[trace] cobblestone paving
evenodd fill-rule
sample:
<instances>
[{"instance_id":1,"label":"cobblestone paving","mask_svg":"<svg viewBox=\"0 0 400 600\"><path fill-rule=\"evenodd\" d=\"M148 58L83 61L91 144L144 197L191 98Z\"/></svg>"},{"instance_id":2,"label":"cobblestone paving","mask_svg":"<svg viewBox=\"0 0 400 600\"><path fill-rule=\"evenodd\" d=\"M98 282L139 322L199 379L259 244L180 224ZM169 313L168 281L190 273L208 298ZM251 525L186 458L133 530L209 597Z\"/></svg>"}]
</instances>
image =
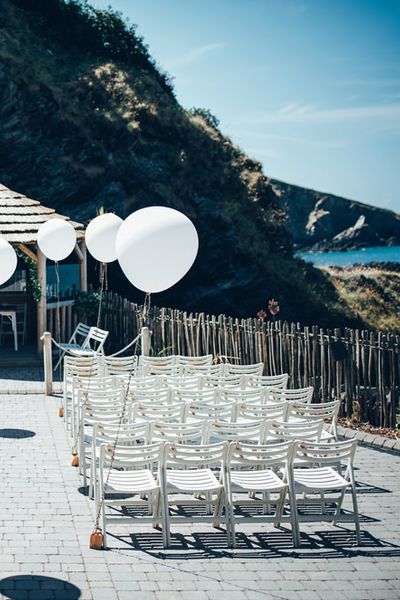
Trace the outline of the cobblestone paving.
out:
<instances>
[{"instance_id":1,"label":"cobblestone paving","mask_svg":"<svg viewBox=\"0 0 400 600\"><path fill-rule=\"evenodd\" d=\"M88 542L93 520L91 503L81 490L77 470L70 467L70 448L55 398L24 395L2 395L0 399L0 469L2 488L0 499L0 598L37 600L58 599L131 600L136 597L142 600L247 600L285 599L292 600L394 600L399 598L400 558L400 456L368 448L359 448L357 458L360 508L362 515L363 543L359 549L349 543L349 533L326 524L313 524L313 528L303 527L303 544L301 549L292 550L289 534L259 524L243 526L237 551L227 551L224 534L205 525L174 529L173 550L162 551L160 533L145 528L117 527L109 537L110 550L101 552L88 549Z\"/></svg>"}]
</instances>

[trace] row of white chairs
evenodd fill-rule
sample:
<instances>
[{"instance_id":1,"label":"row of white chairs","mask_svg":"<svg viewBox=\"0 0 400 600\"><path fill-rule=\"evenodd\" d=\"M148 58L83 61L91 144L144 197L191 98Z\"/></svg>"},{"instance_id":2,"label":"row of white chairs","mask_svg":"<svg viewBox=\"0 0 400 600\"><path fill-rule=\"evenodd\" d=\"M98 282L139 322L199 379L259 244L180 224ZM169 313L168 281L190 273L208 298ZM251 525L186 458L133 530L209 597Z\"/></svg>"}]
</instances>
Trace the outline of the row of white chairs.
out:
<instances>
[{"instance_id":1,"label":"row of white chairs","mask_svg":"<svg viewBox=\"0 0 400 600\"><path fill-rule=\"evenodd\" d=\"M237 422L271 419L308 421L322 419L329 425L330 435L336 436L336 424L340 401L311 404L308 390L271 390L272 398L267 402L262 403L252 397L247 398L241 394L236 396L224 395L213 397L188 396L183 399L171 397L168 390L158 390L143 396L128 396L122 386L112 388L102 387L79 391L76 397L78 401L72 406L71 427L71 434L74 438L85 426L85 415L106 414L118 419L121 410L125 410L131 421L156 420L181 423L208 419L223 420L227 422Z\"/></svg>"},{"instance_id":2,"label":"row of white chairs","mask_svg":"<svg viewBox=\"0 0 400 600\"><path fill-rule=\"evenodd\" d=\"M314 521L346 522L354 520L358 544L360 539L360 532L353 464L356 442L350 441L322 444L304 441L262 445L223 441L211 444L188 445L165 442L136 446L101 444L96 485L96 511L100 512L105 546L107 546L107 531L110 525L127 522L150 523L155 527L162 526L164 548L170 546L171 523L211 522L217 528L223 523L226 529L227 545L235 548L237 524L244 522L271 522L278 526L282 523L290 522L294 548L300 545L300 523ZM354 512L343 514L341 510L346 490L351 490ZM309 505L317 505L319 512L310 514ZM336 467L343 462L344 472ZM304 513L299 509L305 504L307 509ZM139 507L146 511L138 516Z\"/></svg>"},{"instance_id":3,"label":"row of white chairs","mask_svg":"<svg viewBox=\"0 0 400 600\"><path fill-rule=\"evenodd\" d=\"M80 461L80 472L84 479L84 486L87 486L87 475L90 468L90 495L93 495L94 466L97 461L97 449L103 443L114 444L116 437L119 445L135 445L139 443L148 444L158 442L169 442L177 444L206 444L219 441L233 441L263 445L287 441L306 440L317 442L334 440L334 436L324 429L324 419L317 419L310 421L298 420L286 421L261 419L254 421L229 423L225 421L206 419L193 422L176 423L157 421L130 421L130 414L124 414L123 420L114 418L116 413L98 412L94 415L91 409L83 418L78 442Z\"/></svg>"}]
</instances>

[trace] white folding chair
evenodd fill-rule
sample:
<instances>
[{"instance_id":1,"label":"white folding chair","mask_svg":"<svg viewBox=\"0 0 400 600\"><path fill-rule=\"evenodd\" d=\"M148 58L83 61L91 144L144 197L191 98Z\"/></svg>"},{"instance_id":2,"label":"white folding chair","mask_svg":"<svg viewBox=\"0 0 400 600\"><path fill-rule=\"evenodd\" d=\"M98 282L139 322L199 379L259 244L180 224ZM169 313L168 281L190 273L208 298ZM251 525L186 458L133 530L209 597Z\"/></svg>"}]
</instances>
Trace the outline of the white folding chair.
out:
<instances>
[{"instance_id":1,"label":"white folding chair","mask_svg":"<svg viewBox=\"0 0 400 600\"><path fill-rule=\"evenodd\" d=\"M104 367L104 375L113 375L124 376L128 377L136 374L137 368L137 356L119 357L115 357L102 355L102 363Z\"/></svg>"},{"instance_id":2,"label":"white folding chair","mask_svg":"<svg viewBox=\"0 0 400 600\"><path fill-rule=\"evenodd\" d=\"M267 420L271 420L275 419L280 420L285 420L288 407L288 402L279 402L275 403L269 402L271 403L258 405L251 403L250 404L244 403L238 405L237 410L237 421L239 422L243 421L258 420L262 419Z\"/></svg>"},{"instance_id":3,"label":"white folding chair","mask_svg":"<svg viewBox=\"0 0 400 600\"><path fill-rule=\"evenodd\" d=\"M265 404L266 398L266 390L262 388L245 389L238 387L232 388L227 388L223 387L220 391L220 397L228 401L234 401L238 403L245 404L256 404L258 405Z\"/></svg>"},{"instance_id":4,"label":"white folding chair","mask_svg":"<svg viewBox=\"0 0 400 600\"><path fill-rule=\"evenodd\" d=\"M280 421L276 419L268 422L267 438L267 442L303 441L308 440L315 442L319 442L320 441L323 424L323 420L303 421L290 422L284 421Z\"/></svg>"},{"instance_id":5,"label":"white folding chair","mask_svg":"<svg viewBox=\"0 0 400 600\"><path fill-rule=\"evenodd\" d=\"M138 402L133 404L133 417L135 421L157 421L181 423L186 422L188 406L186 402L169 403L153 403Z\"/></svg>"},{"instance_id":6,"label":"white folding chair","mask_svg":"<svg viewBox=\"0 0 400 600\"><path fill-rule=\"evenodd\" d=\"M263 445L247 444L240 442L231 442L229 449L227 461L227 492L229 501L231 540L231 545L235 548L235 535L236 523L243 522L272 522L276 525L281 521L290 521L294 546L298 546L298 529L296 521L296 512L292 510L292 505L289 501L290 514L283 514L287 493L291 499L290 467L293 450L293 443L289 442L273 445ZM273 515L270 514L271 503L275 505L275 511ZM246 514L243 509L250 506L251 510ZM276 498L271 498L271 494L276 494ZM258 512L254 512L254 508L258 508ZM261 493L261 498L256 495ZM245 494L245 498L240 496Z\"/></svg>"},{"instance_id":7,"label":"white folding chair","mask_svg":"<svg viewBox=\"0 0 400 600\"><path fill-rule=\"evenodd\" d=\"M64 419L67 429L69 426L69 421L71 410L78 387L84 382L88 385L91 379L101 375L101 366L97 356L84 358L72 357L66 356L64 360L63 375L63 393L61 402L64 414Z\"/></svg>"},{"instance_id":8,"label":"white folding chair","mask_svg":"<svg viewBox=\"0 0 400 600\"><path fill-rule=\"evenodd\" d=\"M77 325L68 342L60 344L64 350L60 355L59 359L55 365L54 370L56 370L61 362L67 350L79 349L84 345L90 330L90 326L80 322Z\"/></svg>"},{"instance_id":9,"label":"white folding chair","mask_svg":"<svg viewBox=\"0 0 400 600\"><path fill-rule=\"evenodd\" d=\"M297 522L330 521L334 525L339 522L354 522L355 526L357 543L360 544L360 529L356 489L353 467L353 463L357 444L354 440L348 441L323 443L297 442L294 449L294 461L302 465L298 468L293 468L292 475L295 492L304 494L303 499L293 498L293 503L297 516ZM341 512L346 490L351 490L353 509L351 514ZM345 471L343 476L333 465L344 463ZM310 505L318 505L319 512L310 513ZM336 506L335 512L326 510L333 502ZM305 504L307 508L305 513L300 513L298 508ZM310 494L317 494L319 498L311 498ZM327 493L335 495L327 497Z\"/></svg>"},{"instance_id":10,"label":"white folding chair","mask_svg":"<svg viewBox=\"0 0 400 600\"><path fill-rule=\"evenodd\" d=\"M225 363L225 367L224 374L227 375L238 375L245 376L252 375L261 376L263 372L264 367L264 363L258 363L245 365L237 364Z\"/></svg>"},{"instance_id":11,"label":"white folding chair","mask_svg":"<svg viewBox=\"0 0 400 600\"><path fill-rule=\"evenodd\" d=\"M265 442L267 427L267 422L262 419L258 421L246 422L239 422L229 423L225 421L211 421L208 430L209 439L207 441L208 443L212 443L225 440L230 442L234 441L239 442L259 444L264 444Z\"/></svg>"},{"instance_id":12,"label":"white folding chair","mask_svg":"<svg viewBox=\"0 0 400 600\"><path fill-rule=\"evenodd\" d=\"M206 388L198 389L175 387L177 388L172 389L172 397L177 401L181 401L192 402L197 404L206 403L217 403L220 399L220 390L217 388Z\"/></svg>"},{"instance_id":13,"label":"white folding chair","mask_svg":"<svg viewBox=\"0 0 400 600\"><path fill-rule=\"evenodd\" d=\"M161 508L159 474L155 476L162 462L163 444L157 444L134 446L110 446L106 444L101 444L98 474L98 489L95 495L96 501L96 515L100 510L105 549L107 545L107 530L109 524L138 523L151 523L156 527L161 520L165 548L168 544L168 533L164 514ZM139 517L137 511L140 507L147 511ZM127 507L135 507L134 511L126 512Z\"/></svg>"},{"instance_id":14,"label":"white folding chair","mask_svg":"<svg viewBox=\"0 0 400 600\"><path fill-rule=\"evenodd\" d=\"M164 366L172 366L176 364L176 356L174 355L155 357L151 356L139 355L139 365L148 367L159 366L157 367Z\"/></svg>"},{"instance_id":15,"label":"white folding chair","mask_svg":"<svg viewBox=\"0 0 400 600\"><path fill-rule=\"evenodd\" d=\"M191 369L196 370L197 366L198 367L212 366L213 357L211 353L207 355L192 356L176 355L176 364L182 365Z\"/></svg>"},{"instance_id":16,"label":"white folding chair","mask_svg":"<svg viewBox=\"0 0 400 600\"><path fill-rule=\"evenodd\" d=\"M231 422L236 420L236 402L227 402L227 401L219 403L211 402L206 402L193 402L187 403L187 421L210 419L223 420Z\"/></svg>"},{"instance_id":17,"label":"white folding chair","mask_svg":"<svg viewBox=\"0 0 400 600\"><path fill-rule=\"evenodd\" d=\"M289 375L285 373L286 374L272 375L268 376L258 375L244 375L244 383L246 387L267 388L286 389L289 377Z\"/></svg>"},{"instance_id":18,"label":"white folding chair","mask_svg":"<svg viewBox=\"0 0 400 600\"><path fill-rule=\"evenodd\" d=\"M108 336L109 332L96 327L90 327L88 332L81 345L75 342L61 343L60 345L63 351L54 369L56 370L66 352L77 357L93 357L102 353L104 344ZM83 328L88 328L84 324ZM76 335L74 331L73 336ZM78 330L79 324L77 328Z\"/></svg>"},{"instance_id":19,"label":"white folding chair","mask_svg":"<svg viewBox=\"0 0 400 600\"><path fill-rule=\"evenodd\" d=\"M81 454L83 459L83 463L82 468L84 476L84 485L86 485L87 459L91 460L90 461L89 497L93 498L94 492L96 488L95 482L96 474L96 467L99 456L99 450L102 443L113 446L117 440L118 446L135 446L141 444L147 445L152 443L151 436L152 424L147 422L140 423L122 422L121 419L108 419L94 423L92 435L85 436L85 440L89 445L91 437L91 445L85 448Z\"/></svg>"},{"instance_id":20,"label":"white folding chair","mask_svg":"<svg viewBox=\"0 0 400 600\"><path fill-rule=\"evenodd\" d=\"M314 389L311 385L310 387L293 389L272 388L268 388L267 393L267 401L277 402L279 401L298 402L311 403L313 395Z\"/></svg>"},{"instance_id":21,"label":"white folding chair","mask_svg":"<svg viewBox=\"0 0 400 600\"><path fill-rule=\"evenodd\" d=\"M223 373L224 367L223 363L218 364L214 364L196 365L186 363L184 366L184 373L187 375L195 375L193 374L208 376L219 376Z\"/></svg>"},{"instance_id":22,"label":"white folding chair","mask_svg":"<svg viewBox=\"0 0 400 600\"><path fill-rule=\"evenodd\" d=\"M208 443L208 434L209 422L205 420L189 423L185 422L181 423L166 422L156 421L152 423L152 442L168 442L176 444L201 444Z\"/></svg>"},{"instance_id":23,"label":"white folding chair","mask_svg":"<svg viewBox=\"0 0 400 600\"><path fill-rule=\"evenodd\" d=\"M328 428L322 430L321 441L327 441L330 439L337 439L337 418L340 407L340 399L334 401L318 403L292 402L289 403L289 407L287 415L287 421L292 422L302 420L306 420L310 421L322 419Z\"/></svg>"},{"instance_id":24,"label":"white folding chair","mask_svg":"<svg viewBox=\"0 0 400 600\"><path fill-rule=\"evenodd\" d=\"M202 445L165 444L161 471L163 504L166 530L166 544L170 546L170 529L171 523L180 522L208 522L217 523L224 522L226 526L227 540L228 546L230 541L229 522L229 510L226 504L226 498L225 491L226 487L225 474L226 457L228 448L228 442ZM185 507L204 507L205 513L201 515L199 510L174 515L170 514L170 505L181 510ZM190 495L190 500L182 499L182 495Z\"/></svg>"}]
</instances>

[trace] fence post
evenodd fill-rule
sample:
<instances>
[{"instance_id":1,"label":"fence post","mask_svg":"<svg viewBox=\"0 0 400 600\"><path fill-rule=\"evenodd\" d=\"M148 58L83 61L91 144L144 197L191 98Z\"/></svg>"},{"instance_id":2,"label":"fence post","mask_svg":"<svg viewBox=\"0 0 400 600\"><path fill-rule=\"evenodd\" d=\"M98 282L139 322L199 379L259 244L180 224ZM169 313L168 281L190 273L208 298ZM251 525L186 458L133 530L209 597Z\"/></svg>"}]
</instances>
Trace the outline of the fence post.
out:
<instances>
[{"instance_id":1,"label":"fence post","mask_svg":"<svg viewBox=\"0 0 400 600\"><path fill-rule=\"evenodd\" d=\"M52 358L51 333L46 331L44 333L42 338L43 342L43 352L44 366L45 388L45 395L52 395L53 391L53 381Z\"/></svg>"},{"instance_id":2,"label":"fence post","mask_svg":"<svg viewBox=\"0 0 400 600\"><path fill-rule=\"evenodd\" d=\"M142 339L141 350L141 354L144 356L149 356L150 354L150 341L151 335L150 331L148 327L142 327L141 332Z\"/></svg>"}]
</instances>

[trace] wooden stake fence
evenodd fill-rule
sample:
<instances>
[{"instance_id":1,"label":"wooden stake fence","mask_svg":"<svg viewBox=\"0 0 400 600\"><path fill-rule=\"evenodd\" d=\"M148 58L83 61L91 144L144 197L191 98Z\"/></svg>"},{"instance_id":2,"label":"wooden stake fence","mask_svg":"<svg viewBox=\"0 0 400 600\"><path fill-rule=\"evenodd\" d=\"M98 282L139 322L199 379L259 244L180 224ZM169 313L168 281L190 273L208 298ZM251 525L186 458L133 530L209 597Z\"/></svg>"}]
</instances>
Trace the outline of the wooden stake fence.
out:
<instances>
[{"instance_id":1,"label":"wooden stake fence","mask_svg":"<svg viewBox=\"0 0 400 600\"><path fill-rule=\"evenodd\" d=\"M153 355L172 354L194 355L213 354L216 360L225 360L239 364L263 362L265 375L271 375L287 372L290 376L289 383L291 387L314 386L316 401L326 401L336 398L342 398L342 415L349 417L353 415L378 426L395 427L399 404L400 366L400 336L388 333L343 329L326 330L316 327L302 327L298 324L279 321L264 322L258 319L234 319L224 315L212 316L201 313L192 314L174 309L151 307L143 324L141 307L111 292L106 292L104 300L104 307L102 311L102 327L110 331L107 352L111 353L125 346L140 332L143 326L148 326L151 332L151 351Z\"/></svg>"}]
</instances>

